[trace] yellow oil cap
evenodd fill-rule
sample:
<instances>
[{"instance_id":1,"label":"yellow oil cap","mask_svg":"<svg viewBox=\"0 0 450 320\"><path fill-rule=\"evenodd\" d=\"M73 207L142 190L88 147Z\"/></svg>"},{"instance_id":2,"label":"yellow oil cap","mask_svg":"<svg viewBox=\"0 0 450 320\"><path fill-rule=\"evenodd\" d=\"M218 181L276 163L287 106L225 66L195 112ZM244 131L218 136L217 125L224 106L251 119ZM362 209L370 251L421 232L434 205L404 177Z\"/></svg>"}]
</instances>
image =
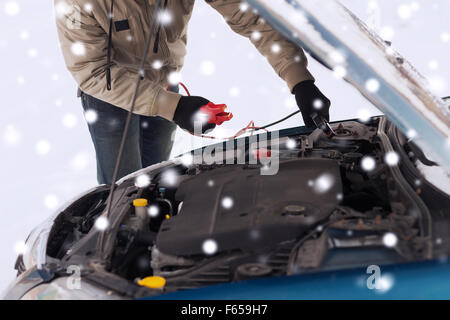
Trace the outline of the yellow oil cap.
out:
<instances>
[{"instance_id":1,"label":"yellow oil cap","mask_svg":"<svg viewBox=\"0 0 450 320\"><path fill-rule=\"evenodd\" d=\"M166 214L165 217L167 220L170 219L170 215L168 214Z\"/></svg>"},{"instance_id":2,"label":"yellow oil cap","mask_svg":"<svg viewBox=\"0 0 450 320\"><path fill-rule=\"evenodd\" d=\"M160 289L164 287L166 283L166 279L162 277L156 276L151 276L140 280L138 283L141 287L142 286L152 289Z\"/></svg>"},{"instance_id":3,"label":"yellow oil cap","mask_svg":"<svg viewBox=\"0 0 450 320\"><path fill-rule=\"evenodd\" d=\"M140 198L142 199L137 199L133 200L133 205L136 207L144 207L148 205L148 200L146 199Z\"/></svg>"}]
</instances>

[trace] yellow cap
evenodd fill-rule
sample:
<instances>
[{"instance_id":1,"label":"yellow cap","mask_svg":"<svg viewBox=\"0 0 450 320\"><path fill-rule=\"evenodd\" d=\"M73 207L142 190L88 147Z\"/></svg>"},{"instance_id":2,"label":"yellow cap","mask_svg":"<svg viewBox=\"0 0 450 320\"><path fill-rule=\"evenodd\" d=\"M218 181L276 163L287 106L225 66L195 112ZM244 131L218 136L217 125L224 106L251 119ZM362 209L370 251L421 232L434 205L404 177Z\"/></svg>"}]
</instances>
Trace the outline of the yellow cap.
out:
<instances>
[{"instance_id":1,"label":"yellow cap","mask_svg":"<svg viewBox=\"0 0 450 320\"><path fill-rule=\"evenodd\" d=\"M164 287L166 283L166 279L162 277L156 276L151 276L140 280L138 283L141 287L142 286L152 289L160 289Z\"/></svg>"},{"instance_id":2,"label":"yellow cap","mask_svg":"<svg viewBox=\"0 0 450 320\"><path fill-rule=\"evenodd\" d=\"M140 198L142 199L137 199L133 200L133 205L136 207L144 207L148 205L148 200L146 199L144 199Z\"/></svg>"},{"instance_id":3,"label":"yellow cap","mask_svg":"<svg viewBox=\"0 0 450 320\"><path fill-rule=\"evenodd\" d=\"M166 214L165 217L167 220L170 219L170 215L168 214Z\"/></svg>"}]
</instances>

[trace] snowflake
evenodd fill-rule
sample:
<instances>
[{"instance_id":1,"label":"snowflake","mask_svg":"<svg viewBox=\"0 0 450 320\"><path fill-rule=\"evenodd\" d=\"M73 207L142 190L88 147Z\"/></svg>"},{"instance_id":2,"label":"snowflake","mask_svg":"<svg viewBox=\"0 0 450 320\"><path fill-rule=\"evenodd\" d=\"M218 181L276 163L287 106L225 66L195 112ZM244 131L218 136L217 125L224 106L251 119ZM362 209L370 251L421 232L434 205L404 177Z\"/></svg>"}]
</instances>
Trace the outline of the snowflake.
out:
<instances>
[{"instance_id":1,"label":"snowflake","mask_svg":"<svg viewBox=\"0 0 450 320\"><path fill-rule=\"evenodd\" d=\"M397 236L393 233L389 232L389 233L384 234L382 240L384 245L389 248L394 247L397 245L398 240Z\"/></svg>"},{"instance_id":2,"label":"snowflake","mask_svg":"<svg viewBox=\"0 0 450 320\"><path fill-rule=\"evenodd\" d=\"M379 280L378 279L377 289L376 287L378 293L385 293L387 292L393 287L394 283L394 277L391 275L387 274L382 276L381 276Z\"/></svg>"},{"instance_id":3,"label":"snowflake","mask_svg":"<svg viewBox=\"0 0 450 320\"><path fill-rule=\"evenodd\" d=\"M52 210L58 209L57 208L59 204L59 200L58 197L54 194L49 194L44 197L44 206L49 209Z\"/></svg>"},{"instance_id":4,"label":"snowflake","mask_svg":"<svg viewBox=\"0 0 450 320\"><path fill-rule=\"evenodd\" d=\"M20 255L25 253L27 249L27 247L24 241L18 241L20 242L16 242L14 246L14 250L17 255Z\"/></svg>"},{"instance_id":5,"label":"snowflake","mask_svg":"<svg viewBox=\"0 0 450 320\"><path fill-rule=\"evenodd\" d=\"M172 85L177 85L182 81L182 77L180 73L175 71L169 73L168 78L168 82Z\"/></svg>"},{"instance_id":6,"label":"snowflake","mask_svg":"<svg viewBox=\"0 0 450 320\"><path fill-rule=\"evenodd\" d=\"M179 178L178 174L175 170L171 169L169 169L163 173L161 178L162 182L170 186L174 186L178 184Z\"/></svg>"},{"instance_id":7,"label":"snowflake","mask_svg":"<svg viewBox=\"0 0 450 320\"><path fill-rule=\"evenodd\" d=\"M439 64L437 60L430 60L428 63L428 67L432 70L437 70L439 66Z\"/></svg>"},{"instance_id":8,"label":"snowflake","mask_svg":"<svg viewBox=\"0 0 450 320\"><path fill-rule=\"evenodd\" d=\"M240 94L240 89L236 87L232 87L231 89L230 87L229 94L230 96L235 97L239 96Z\"/></svg>"},{"instance_id":9,"label":"snowflake","mask_svg":"<svg viewBox=\"0 0 450 320\"><path fill-rule=\"evenodd\" d=\"M393 28L389 26L385 26L387 27L383 27L381 30L380 36L386 41L392 41L394 37L395 33Z\"/></svg>"},{"instance_id":10,"label":"snowflake","mask_svg":"<svg viewBox=\"0 0 450 320\"><path fill-rule=\"evenodd\" d=\"M32 48L28 50L28 55L30 58L34 58L38 56L38 50L34 48Z\"/></svg>"},{"instance_id":11,"label":"snowflake","mask_svg":"<svg viewBox=\"0 0 450 320\"><path fill-rule=\"evenodd\" d=\"M80 171L86 169L89 165L89 156L87 153L83 153L83 152L75 155L71 162L71 166L75 169Z\"/></svg>"},{"instance_id":12,"label":"snowflake","mask_svg":"<svg viewBox=\"0 0 450 320\"><path fill-rule=\"evenodd\" d=\"M92 12L93 8L93 5L90 3L86 3L84 6L84 10L89 13Z\"/></svg>"},{"instance_id":13,"label":"snowflake","mask_svg":"<svg viewBox=\"0 0 450 320\"><path fill-rule=\"evenodd\" d=\"M66 128L73 128L77 125L78 121L78 119L74 114L70 113L66 114L65 114L62 120L63 124Z\"/></svg>"},{"instance_id":14,"label":"snowflake","mask_svg":"<svg viewBox=\"0 0 450 320\"><path fill-rule=\"evenodd\" d=\"M28 40L30 36L29 32L24 30L24 32L23 30L20 34L20 38L23 40Z\"/></svg>"},{"instance_id":15,"label":"snowflake","mask_svg":"<svg viewBox=\"0 0 450 320\"><path fill-rule=\"evenodd\" d=\"M171 24L173 20L173 16L170 10L166 9L165 10L161 10L158 16L158 19L161 24L165 26Z\"/></svg>"},{"instance_id":16,"label":"snowflake","mask_svg":"<svg viewBox=\"0 0 450 320\"><path fill-rule=\"evenodd\" d=\"M402 19L405 20L409 19L412 15L412 12L413 10L411 6L406 4L402 4L398 6L397 11L398 16Z\"/></svg>"},{"instance_id":17,"label":"snowflake","mask_svg":"<svg viewBox=\"0 0 450 320\"><path fill-rule=\"evenodd\" d=\"M297 144L297 142L293 139L289 139L286 143L286 147L291 150L296 148Z\"/></svg>"},{"instance_id":18,"label":"snowflake","mask_svg":"<svg viewBox=\"0 0 450 320\"><path fill-rule=\"evenodd\" d=\"M159 207L155 205L150 205L148 209L148 213L150 217L156 217L158 216L160 211L159 212Z\"/></svg>"},{"instance_id":19,"label":"snowflake","mask_svg":"<svg viewBox=\"0 0 450 320\"><path fill-rule=\"evenodd\" d=\"M315 110L319 110L322 109L324 104L322 100L321 99L317 99L313 101L313 106Z\"/></svg>"},{"instance_id":20,"label":"snowflake","mask_svg":"<svg viewBox=\"0 0 450 320\"><path fill-rule=\"evenodd\" d=\"M136 187L141 188L145 188L149 186L151 182L151 179L149 175L147 174L141 174L135 178L135 182L134 183Z\"/></svg>"},{"instance_id":21,"label":"snowflake","mask_svg":"<svg viewBox=\"0 0 450 320\"><path fill-rule=\"evenodd\" d=\"M276 43L272 45L271 48L272 53L276 54L280 53L281 49L281 46L278 44Z\"/></svg>"},{"instance_id":22,"label":"snowflake","mask_svg":"<svg viewBox=\"0 0 450 320\"><path fill-rule=\"evenodd\" d=\"M202 247L203 252L207 255L214 255L217 251L218 249L218 245L216 241L212 239L208 239L203 242Z\"/></svg>"},{"instance_id":23,"label":"snowflake","mask_svg":"<svg viewBox=\"0 0 450 320\"><path fill-rule=\"evenodd\" d=\"M224 197L221 202L222 207L226 209L231 209L233 207L234 203L233 199L230 197Z\"/></svg>"},{"instance_id":24,"label":"snowflake","mask_svg":"<svg viewBox=\"0 0 450 320\"><path fill-rule=\"evenodd\" d=\"M109 225L109 221L108 220L105 216L100 216L102 217L97 218L95 222L95 228L100 231L103 231L107 229Z\"/></svg>"},{"instance_id":25,"label":"snowflake","mask_svg":"<svg viewBox=\"0 0 450 320\"><path fill-rule=\"evenodd\" d=\"M187 167L191 166L194 162L194 158L192 154L188 153L186 154L185 154L181 157L181 161L183 165Z\"/></svg>"},{"instance_id":26,"label":"snowflake","mask_svg":"<svg viewBox=\"0 0 450 320\"><path fill-rule=\"evenodd\" d=\"M329 56L335 63L340 64L344 63L345 62L345 58L343 54L337 50L333 50L329 55Z\"/></svg>"},{"instance_id":27,"label":"snowflake","mask_svg":"<svg viewBox=\"0 0 450 320\"><path fill-rule=\"evenodd\" d=\"M363 169L363 170L368 172L373 171L376 167L376 162L374 158L370 156L365 156L361 161L361 166Z\"/></svg>"},{"instance_id":28,"label":"snowflake","mask_svg":"<svg viewBox=\"0 0 450 320\"><path fill-rule=\"evenodd\" d=\"M262 36L261 32L257 31L253 31L251 35L251 39L255 41L259 41L262 37Z\"/></svg>"},{"instance_id":29,"label":"snowflake","mask_svg":"<svg viewBox=\"0 0 450 320\"><path fill-rule=\"evenodd\" d=\"M328 192L333 186L335 182L334 176L328 173L323 173L325 174L320 175L313 183L312 187L315 192L321 194Z\"/></svg>"},{"instance_id":30,"label":"snowflake","mask_svg":"<svg viewBox=\"0 0 450 320\"><path fill-rule=\"evenodd\" d=\"M297 109L297 104L296 100L294 96L289 96L285 98L284 102L284 106L288 109Z\"/></svg>"},{"instance_id":31,"label":"snowflake","mask_svg":"<svg viewBox=\"0 0 450 320\"><path fill-rule=\"evenodd\" d=\"M85 111L84 115L86 120L88 124L91 124L95 123L98 119L98 115L96 111L91 109L89 109Z\"/></svg>"},{"instance_id":32,"label":"snowflake","mask_svg":"<svg viewBox=\"0 0 450 320\"><path fill-rule=\"evenodd\" d=\"M409 129L407 133L407 137L410 139L415 139L417 136L418 135L416 130L412 129Z\"/></svg>"},{"instance_id":33,"label":"snowflake","mask_svg":"<svg viewBox=\"0 0 450 320\"><path fill-rule=\"evenodd\" d=\"M376 93L380 88L380 84L378 80L373 78L367 80L365 86L368 91L372 93Z\"/></svg>"},{"instance_id":34,"label":"snowflake","mask_svg":"<svg viewBox=\"0 0 450 320\"><path fill-rule=\"evenodd\" d=\"M5 130L3 136L4 143L10 146L14 146L19 144L21 140L22 135L20 131L14 126L12 125L8 125Z\"/></svg>"},{"instance_id":35,"label":"snowflake","mask_svg":"<svg viewBox=\"0 0 450 320\"><path fill-rule=\"evenodd\" d=\"M357 113L358 118L361 122L365 123L369 121L371 117L371 114L369 110L367 109L362 109L358 110L358 115Z\"/></svg>"},{"instance_id":36,"label":"snowflake","mask_svg":"<svg viewBox=\"0 0 450 320\"><path fill-rule=\"evenodd\" d=\"M210 76L214 74L215 72L215 65L212 61L206 60L201 63L201 72L203 75Z\"/></svg>"},{"instance_id":37,"label":"snowflake","mask_svg":"<svg viewBox=\"0 0 450 320\"><path fill-rule=\"evenodd\" d=\"M384 156L385 163L389 166L394 166L398 164L400 159L399 155L394 151L389 151L391 152L386 153L385 158Z\"/></svg>"},{"instance_id":38,"label":"snowflake","mask_svg":"<svg viewBox=\"0 0 450 320\"><path fill-rule=\"evenodd\" d=\"M14 16L18 14L20 12L20 8L19 4L15 1L9 1L5 3L4 8L5 13L10 16Z\"/></svg>"},{"instance_id":39,"label":"snowflake","mask_svg":"<svg viewBox=\"0 0 450 320\"><path fill-rule=\"evenodd\" d=\"M86 53L86 49L84 44L80 42L74 42L71 47L71 51L74 55L79 56L84 56Z\"/></svg>"},{"instance_id":40,"label":"snowflake","mask_svg":"<svg viewBox=\"0 0 450 320\"><path fill-rule=\"evenodd\" d=\"M152 67L153 68L156 70L158 70L162 68L163 64L161 60L155 60L154 62L153 60Z\"/></svg>"},{"instance_id":41,"label":"snowflake","mask_svg":"<svg viewBox=\"0 0 450 320\"><path fill-rule=\"evenodd\" d=\"M340 79L344 78L347 74L347 69L345 67L341 66L336 66L333 70L333 76L334 74L335 78Z\"/></svg>"},{"instance_id":42,"label":"snowflake","mask_svg":"<svg viewBox=\"0 0 450 320\"><path fill-rule=\"evenodd\" d=\"M244 12L248 10L249 8L249 4L245 2L242 2L239 7L240 10Z\"/></svg>"},{"instance_id":43,"label":"snowflake","mask_svg":"<svg viewBox=\"0 0 450 320\"><path fill-rule=\"evenodd\" d=\"M443 77L435 75L433 76L428 77L429 89L434 93L439 95L444 94L445 94L447 89L447 85L446 81Z\"/></svg>"},{"instance_id":44,"label":"snowflake","mask_svg":"<svg viewBox=\"0 0 450 320\"><path fill-rule=\"evenodd\" d=\"M17 78L17 82L20 86L21 85L25 84L25 78L22 76L18 76Z\"/></svg>"},{"instance_id":45,"label":"snowflake","mask_svg":"<svg viewBox=\"0 0 450 320\"><path fill-rule=\"evenodd\" d=\"M36 152L40 155L45 155L49 153L51 148L51 147L50 143L46 140L40 140L36 143L35 148Z\"/></svg>"}]
</instances>

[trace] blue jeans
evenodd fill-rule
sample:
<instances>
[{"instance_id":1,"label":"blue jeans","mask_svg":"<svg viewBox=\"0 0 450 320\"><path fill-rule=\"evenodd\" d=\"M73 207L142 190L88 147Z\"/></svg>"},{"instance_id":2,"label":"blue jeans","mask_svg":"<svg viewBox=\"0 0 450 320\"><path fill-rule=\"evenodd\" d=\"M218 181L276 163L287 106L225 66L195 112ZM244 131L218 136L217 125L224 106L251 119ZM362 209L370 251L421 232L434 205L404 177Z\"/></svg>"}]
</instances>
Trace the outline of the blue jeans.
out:
<instances>
[{"instance_id":1,"label":"blue jeans","mask_svg":"<svg viewBox=\"0 0 450 320\"><path fill-rule=\"evenodd\" d=\"M165 119L158 117L150 117L133 114L119 170L118 179L133 172L168 159L170 155L173 145L173 138L175 135L176 125ZM83 108L85 112L89 110L94 111L97 115L97 121L88 124L89 129L96 153L97 165L97 179L99 184L111 184L114 170L128 112L125 110L95 98L82 92L81 96Z\"/></svg>"}]
</instances>

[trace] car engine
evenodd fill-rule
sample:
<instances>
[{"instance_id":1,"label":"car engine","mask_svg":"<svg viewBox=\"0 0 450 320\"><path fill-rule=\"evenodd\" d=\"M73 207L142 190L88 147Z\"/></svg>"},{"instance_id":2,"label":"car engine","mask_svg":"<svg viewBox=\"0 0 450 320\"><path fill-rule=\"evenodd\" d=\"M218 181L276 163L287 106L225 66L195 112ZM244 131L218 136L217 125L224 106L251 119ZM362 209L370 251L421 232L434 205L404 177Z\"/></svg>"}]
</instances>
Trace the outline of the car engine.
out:
<instances>
[{"instance_id":1,"label":"car engine","mask_svg":"<svg viewBox=\"0 0 450 320\"><path fill-rule=\"evenodd\" d=\"M115 226L106 237L102 266L110 273L136 283L139 279L150 276L164 277L167 282L164 290L168 292L260 277L287 275L387 263L426 259L431 256L429 216L414 190L398 178L390 165L385 162L386 149L380 136L384 134L380 124L383 118L375 118L369 123L349 121L332 125L337 135L329 139L319 130L287 131L278 139L276 148L268 142L267 149L279 157L279 172L274 175L261 175L262 163L207 164L203 163L186 164L175 162L149 169L150 182L144 186L136 184L139 174L122 182L118 187L122 192L115 202ZM95 220L105 209L106 191L83 207L84 214L75 216L79 209L63 214L50 236L47 250L50 256L70 262L89 258L93 253L84 248L95 246L92 241L82 240L93 228ZM133 200L138 198L148 199L149 222L143 225L137 222ZM242 138L245 143L245 159L249 161L252 150L250 139ZM363 159L373 159L372 167L363 164ZM231 155L231 159L237 160L237 152Z\"/></svg>"}]
</instances>

